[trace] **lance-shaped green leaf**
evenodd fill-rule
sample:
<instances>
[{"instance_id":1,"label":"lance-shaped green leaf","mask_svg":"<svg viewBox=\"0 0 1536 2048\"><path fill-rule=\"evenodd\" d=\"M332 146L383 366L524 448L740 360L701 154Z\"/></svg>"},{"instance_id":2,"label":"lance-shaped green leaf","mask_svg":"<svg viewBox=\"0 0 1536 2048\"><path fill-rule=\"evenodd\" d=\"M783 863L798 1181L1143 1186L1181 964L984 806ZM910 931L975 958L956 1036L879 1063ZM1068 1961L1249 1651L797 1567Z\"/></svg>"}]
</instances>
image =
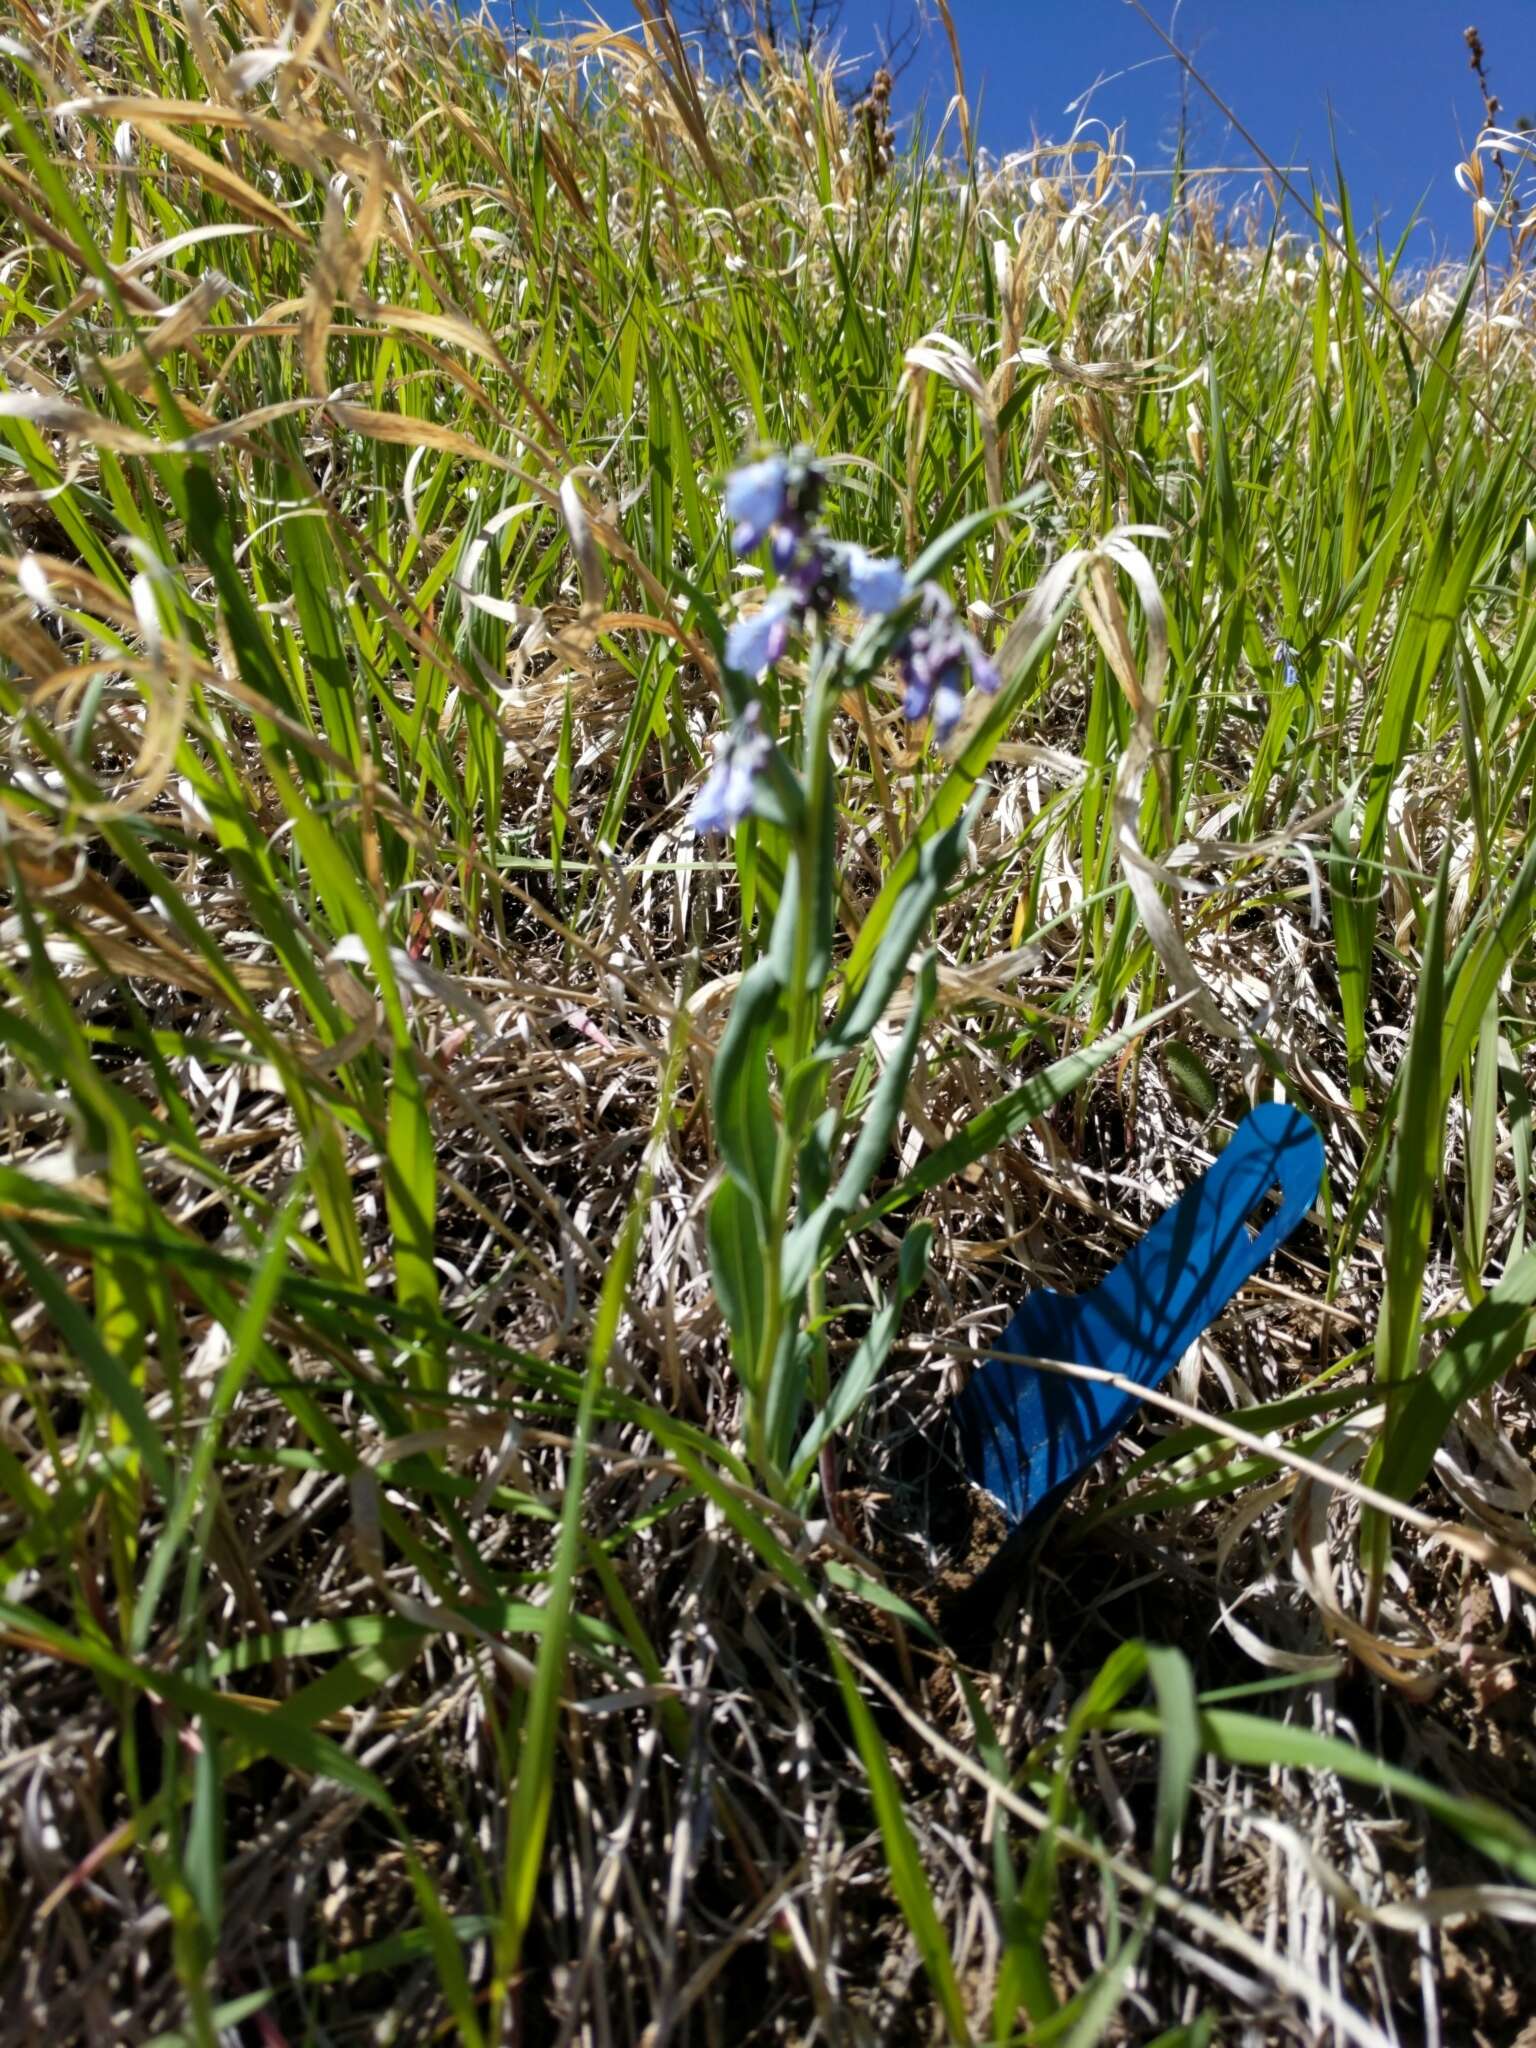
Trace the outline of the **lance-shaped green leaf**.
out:
<instances>
[{"instance_id":1,"label":"lance-shaped green leaf","mask_svg":"<svg viewBox=\"0 0 1536 2048\"><path fill-rule=\"evenodd\" d=\"M1536 1882L1536 1836L1517 1815L1482 1798L1457 1794L1363 1750L1357 1743L1267 1718L1221 1709L1201 1711L1196 1724L1201 1750L1234 1765L1325 1772L1414 1803L1451 1828L1490 1859L1514 1871L1526 1883ZM1164 1723L1161 1714L1132 1712L1111 1716L1109 1727L1142 1734L1158 1733Z\"/></svg>"},{"instance_id":2,"label":"lance-shaped green leaf","mask_svg":"<svg viewBox=\"0 0 1536 2048\"><path fill-rule=\"evenodd\" d=\"M749 1390L753 1384L766 1316L766 1276L762 1219L752 1194L735 1179L724 1178L711 1201L707 1225L710 1265L716 1296L730 1333L732 1356L737 1369Z\"/></svg>"},{"instance_id":3,"label":"lance-shaped green leaf","mask_svg":"<svg viewBox=\"0 0 1536 2048\"><path fill-rule=\"evenodd\" d=\"M770 1098L768 1054L783 986L773 959L764 957L751 968L740 983L714 1063L711 1092L717 1145L730 1173L766 1212L770 1198L778 1141L778 1126Z\"/></svg>"},{"instance_id":4,"label":"lance-shaped green leaf","mask_svg":"<svg viewBox=\"0 0 1536 2048\"><path fill-rule=\"evenodd\" d=\"M846 1365L829 1402L813 1420L796 1449L789 1487L795 1493L808 1477L823 1443L854 1418L873 1386L899 1330L903 1309L922 1284L933 1234L931 1226L922 1221L910 1229L901 1247L896 1290L877 1310L866 1333Z\"/></svg>"},{"instance_id":5,"label":"lance-shaped green leaf","mask_svg":"<svg viewBox=\"0 0 1536 2048\"><path fill-rule=\"evenodd\" d=\"M1398 1101L1398 1119L1387 1171L1385 1285L1376 1342L1377 1383L1388 1388L1410 1378L1416 1368L1421 1328L1423 1282L1444 1139L1444 1082L1441 1064L1445 989L1444 939L1448 888L1448 859L1442 861L1424 939L1423 962ZM1361 1517L1361 1555L1373 1585L1379 1586L1390 1549L1390 1525L1381 1511L1366 1508ZM1390 1404L1383 1433L1365 1464L1366 1483L1378 1484L1380 1467L1396 1430Z\"/></svg>"},{"instance_id":6,"label":"lance-shaped green leaf","mask_svg":"<svg viewBox=\"0 0 1536 2048\"><path fill-rule=\"evenodd\" d=\"M1410 1391L1391 1408L1376 1483L1382 1491L1408 1500L1424 1481L1460 1407L1490 1389L1536 1342L1536 1251L1527 1251L1514 1263L1462 1323L1431 1366L1414 1383Z\"/></svg>"},{"instance_id":7,"label":"lance-shaped green leaf","mask_svg":"<svg viewBox=\"0 0 1536 2048\"><path fill-rule=\"evenodd\" d=\"M912 875L893 906L864 978L850 993L823 1044L837 1051L859 1046L878 1022L906 971L909 960L943 894L961 865L969 833L986 791L979 787L965 811L948 829L919 846Z\"/></svg>"},{"instance_id":8,"label":"lance-shaped green leaf","mask_svg":"<svg viewBox=\"0 0 1536 2048\"><path fill-rule=\"evenodd\" d=\"M967 1121L951 1139L933 1151L893 1188L851 1220L857 1229L931 1190L982 1159L1047 1113L1140 1037L1184 1008L1187 997L1161 1007L1123 1030L1064 1056Z\"/></svg>"},{"instance_id":9,"label":"lance-shaped green leaf","mask_svg":"<svg viewBox=\"0 0 1536 2048\"><path fill-rule=\"evenodd\" d=\"M785 1300L795 1300L806 1286L833 1232L854 1210L888 1151L926 1020L936 997L936 957L930 952L921 963L915 976L911 1009L896 1046L867 1103L848 1161L829 1195L797 1223L785 1241L780 1281Z\"/></svg>"}]
</instances>

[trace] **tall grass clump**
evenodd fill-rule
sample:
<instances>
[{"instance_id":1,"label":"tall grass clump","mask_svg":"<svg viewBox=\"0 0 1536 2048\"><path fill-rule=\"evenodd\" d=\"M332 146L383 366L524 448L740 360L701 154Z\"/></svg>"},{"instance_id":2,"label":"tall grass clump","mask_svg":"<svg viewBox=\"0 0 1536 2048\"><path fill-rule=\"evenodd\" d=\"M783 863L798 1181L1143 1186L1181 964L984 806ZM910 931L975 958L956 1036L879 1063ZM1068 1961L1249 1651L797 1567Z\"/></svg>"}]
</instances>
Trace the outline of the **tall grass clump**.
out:
<instances>
[{"instance_id":1,"label":"tall grass clump","mask_svg":"<svg viewBox=\"0 0 1536 2048\"><path fill-rule=\"evenodd\" d=\"M38 9L10 0L0 47L0 1547L0 2042L1353 2041L1508 2039L1530 2008L1532 1539L1532 980L1536 973L1536 385L1522 139L1487 137L1463 169L1481 240L1466 272L1410 273L1403 251L1358 242L1344 190L1282 215L1185 185L1149 215L1108 136L990 162L958 135L893 156L826 62L761 58L729 92L697 73L660 0L640 28L532 45L402 0ZM1281 1260L1246 1289L1033 1556L971 1591L1000 1534L960 1470L947 1403L1029 1288L1090 1286L1207 1162L1249 1104L1279 1094L1307 1109L1328 1152L1323 1200Z\"/></svg>"}]
</instances>

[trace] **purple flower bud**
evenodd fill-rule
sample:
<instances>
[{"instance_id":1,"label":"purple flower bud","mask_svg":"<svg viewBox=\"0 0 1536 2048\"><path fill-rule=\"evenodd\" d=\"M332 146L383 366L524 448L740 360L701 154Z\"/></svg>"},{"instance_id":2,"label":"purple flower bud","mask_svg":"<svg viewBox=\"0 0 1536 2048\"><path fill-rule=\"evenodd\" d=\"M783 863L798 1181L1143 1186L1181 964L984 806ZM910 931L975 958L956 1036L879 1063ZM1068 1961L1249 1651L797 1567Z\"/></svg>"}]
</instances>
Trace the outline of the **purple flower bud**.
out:
<instances>
[{"instance_id":1,"label":"purple flower bud","mask_svg":"<svg viewBox=\"0 0 1536 2048\"><path fill-rule=\"evenodd\" d=\"M912 664L902 663L906 684L902 707L904 717L915 723L927 717L932 705L933 685L916 672Z\"/></svg>"},{"instance_id":2,"label":"purple flower bud","mask_svg":"<svg viewBox=\"0 0 1536 2048\"><path fill-rule=\"evenodd\" d=\"M1000 690L1002 683L1000 674L992 660L975 636L967 632L965 636L967 651L967 659L973 686L985 694L994 695Z\"/></svg>"},{"instance_id":3,"label":"purple flower bud","mask_svg":"<svg viewBox=\"0 0 1536 2048\"><path fill-rule=\"evenodd\" d=\"M963 711L964 697L958 678L958 670L946 670L940 679L934 693L932 714L935 737L942 743L958 725Z\"/></svg>"},{"instance_id":4,"label":"purple flower bud","mask_svg":"<svg viewBox=\"0 0 1536 2048\"><path fill-rule=\"evenodd\" d=\"M770 558L776 573L784 577L793 567L803 539L803 527L797 522L792 524L781 522L773 527L771 535Z\"/></svg>"},{"instance_id":5,"label":"purple flower bud","mask_svg":"<svg viewBox=\"0 0 1536 2048\"><path fill-rule=\"evenodd\" d=\"M727 635L724 656L727 666L755 680L780 659L787 644L796 606L795 592L786 585L772 592L758 610L734 622Z\"/></svg>"},{"instance_id":6,"label":"purple flower bud","mask_svg":"<svg viewBox=\"0 0 1536 2048\"><path fill-rule=\"evenodd\" d=\"M698 835L727 834L751 812L756 780L769 759L773 746L760 727L761 707L754 701L718 742L715 760L691 807L687 823Z\"/></svg>"},{"instance_id":7,"label":"purple flower bud","mask_svg":"<svg viewBox=\"0 0 1536 2048\"><path fill-rule=\"evenodd\" d=\"M832 548L821 535L812 533L785 572L786 585L792 590L798 612L802 614L813 611L825 615L830 611L839 593L839 578Z\"/></svg>"}]
</instances>

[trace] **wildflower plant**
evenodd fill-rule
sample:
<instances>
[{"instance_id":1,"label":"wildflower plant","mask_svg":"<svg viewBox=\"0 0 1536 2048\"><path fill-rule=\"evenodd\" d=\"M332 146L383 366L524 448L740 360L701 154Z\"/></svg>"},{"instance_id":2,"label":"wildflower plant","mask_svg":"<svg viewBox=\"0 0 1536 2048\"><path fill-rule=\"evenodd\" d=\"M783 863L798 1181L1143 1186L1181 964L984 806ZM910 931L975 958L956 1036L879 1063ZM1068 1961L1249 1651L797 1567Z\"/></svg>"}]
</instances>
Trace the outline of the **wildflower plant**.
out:
<instances>
[{"instance_id":1,"label":"wildflower plant","mask_svg":"<svg viewBox=\"0 0 1536 2048\"><path fill-rule=\"evenodd\" d=\"M925 1223L908 1231L893 1295L879 1304L833 1390L824 1274L848 1234L891 1138L937 984L932 953L918 963L911 1005L896 1049L854 1118L830 1099L838 1064L864 1047L901 980L961 859L975 804L930 841L905 875L880 946L857 974L835 966L837 801L830 734L845 694L877 688L891 668L899 675L904 713L947 738L958 722L967 682L990 695L1000 688L998 672L935 578L970 526L941 538L912 569L831 537L817 521L827 479L808 454L770 454L729 477L723 502L738 555L766 547L777 581L761 604L731 625L723 653L732 718L690 815L700 834L727 834L752 815L782 844L782 879L766 948L743 977L715 1062L712 1103L723 1174L708 1217L712 1274L746 1396L748 1451L766 1486L787 1499L802 1497L832 1432L852 1415L880 1369L906 1302L922 1279L930 1233ZM805 680L798 760L777 736L778 696L764 681L797 642L804 646Z\"/></svg>"}]
</instances>

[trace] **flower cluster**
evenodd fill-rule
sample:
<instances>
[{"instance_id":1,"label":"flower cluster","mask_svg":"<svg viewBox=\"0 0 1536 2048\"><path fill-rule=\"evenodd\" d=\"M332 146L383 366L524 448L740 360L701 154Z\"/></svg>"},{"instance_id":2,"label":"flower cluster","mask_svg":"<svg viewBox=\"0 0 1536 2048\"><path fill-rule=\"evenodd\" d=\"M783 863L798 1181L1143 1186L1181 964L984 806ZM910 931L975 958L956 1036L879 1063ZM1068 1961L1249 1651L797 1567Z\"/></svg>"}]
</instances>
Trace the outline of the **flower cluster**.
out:
<instances>
[{"instance_id":1,"label":"flower cluster","mask_svg":"<svg viewBox=\"0 0 1536 2048\"><path fill-rule=\"evenodd\" d=\"M905 686L903 708L906 718L917 721L931 716L936 737L943 742L956 727L962 713L965 670L978 690L990 695L1000 688L1000 676L979 641L961 622L949 597L934 584L924 586L919 616L897 650L896 661Z\"/></svg>"},{"instance_id":2,"label":"flower cluster","mask_svg":"<svg viewBox=\"0 0 1536 2048\"><path fill-rule=\"evenodd\" d=\"M751 553L767 541L779 584L758 610L735 622L727 638L725 657L729 667L756 680L780 659L792 633L810 614L827 615L838 598L846 597L868 615L882 615L896 609L910 594L901 564L869 555L863 548L834 541L812 521L819 508L824 478L821 469L799 451L791 456L775 454L734 472L726 481L725 508L732 525L732 545L738 554Z\"/></svg>"},{"instance_id":3,"label":"flower cluster","mask_svg":"<svg viewBox=\"0 0 1536 2048\"><path fill-rule=\"evenodd\" d=\"M756 778L766 765L773 745L761 728L761 705L754 699L718 742L715 761L690 810L689 823L697 835L727 834L751 811Z\"/></svg>"},{"instance_id":4,"label":"flower cluster","mask_svg":"<svg viewBox=\"0 0 1536 2048\"><path fill-rule=\"evenodd\" d=\"M990 693L998 687L997 673L973 634L962 625L949 598L934 583L913 586L900 563L872 555L859 545L834 541L817 523L825 474L804 450L787 455L776 453L736 470L727 478L724 500L736 554L753 553L766 542L779 581L759 608L734 622L724 645L726 666L756 682L782 658L792 635L811 616L826 618L840 598L868 617L886 617L916 599L915 617L893 655L905 685L904 711L914 721L931 717L938 738L946 738L959 718L966 670L977 687ZM772 741L762 732L760 707L754 700L725 736L690 813L690 825L699 833L727 833L752 809L754 782L770 758Z\"/></svg>"}]
</instances>

